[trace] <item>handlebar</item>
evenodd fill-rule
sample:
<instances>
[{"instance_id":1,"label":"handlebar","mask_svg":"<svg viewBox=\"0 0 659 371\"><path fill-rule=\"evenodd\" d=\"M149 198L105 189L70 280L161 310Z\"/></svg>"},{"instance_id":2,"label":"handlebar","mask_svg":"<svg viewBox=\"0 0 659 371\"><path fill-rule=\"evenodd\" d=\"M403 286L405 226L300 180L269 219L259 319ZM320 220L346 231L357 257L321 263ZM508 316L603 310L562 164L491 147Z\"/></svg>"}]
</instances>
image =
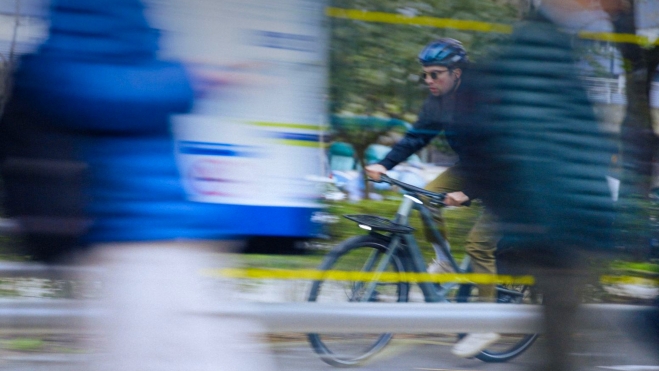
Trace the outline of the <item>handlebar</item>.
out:
<instances>
[{"instance_id":1,"label":"handlebar","mask_svg":"<svg viewBox=\"0 0 659 371\"><path fill-rule=\"evenodd\" d=\"M394 179L384 174L381 174L379 183L382 182L397 186L409 192L425 196L429 198L431 203L439 204L445 206L444 200L446 196L446 193L438 193L434 192L405 183ZM464 206L468 206L471 204L471 200L470 200L462 204ZM378 181L373 180L370 181L378 182Z\"/></svg>"},{"instance_id":2,"label":"handlebar","mask_svg":"<svg viewBox=\"0 0 659 371\"><path fill-rule=\"evenodd\" d=\"M388 184L397 186L409 192L416 194L422 195L428 197L431 201L439 204L444 205L444 200L447 193L438 193L430 191L399 181L388 176L382 173L380 177L380 182L388 183Z\"/></svg>"}]
</instances>

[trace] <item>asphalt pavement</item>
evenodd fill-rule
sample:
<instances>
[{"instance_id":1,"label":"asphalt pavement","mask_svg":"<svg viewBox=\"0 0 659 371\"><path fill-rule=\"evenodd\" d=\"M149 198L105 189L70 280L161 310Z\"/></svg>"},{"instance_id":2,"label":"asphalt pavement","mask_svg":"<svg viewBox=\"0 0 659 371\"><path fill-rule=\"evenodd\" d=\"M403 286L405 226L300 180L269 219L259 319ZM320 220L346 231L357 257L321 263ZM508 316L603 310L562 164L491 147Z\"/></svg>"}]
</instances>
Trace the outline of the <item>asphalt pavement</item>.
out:
<instances>
[{"instance_id":1,"label":"asphalt pavement","mask_svg":"<svg viewBox=\"0 0 659 371\"><path fill-rule=\"evenodd\" d=\"M356 370L371 371L390 371L413 370L440 371L525 371L536 370L541 360L544 341L542 337L524 354L506 363L485 363L475 359L461 359L450 354L449 350L455 337L447 335L434 335L412 336L406 335L395 338L384 351ZM603 325L599 330L578 333L578 348L569 355L580 365L579 371L603 371L607 370L630 371L648 371L659 370L659 344L649 342L646 337L629 327L635 319L612 316L601 318ZM0 370L15 371L60 371L83 370L85 363L94 354L19 352L4 351L0 359ZM335 368L322 362L307 344L303 336L288 335L284 337L271 337L270 348L276 362L278 370L293 371L327 371Z\"/></svg>"}]
</instances>

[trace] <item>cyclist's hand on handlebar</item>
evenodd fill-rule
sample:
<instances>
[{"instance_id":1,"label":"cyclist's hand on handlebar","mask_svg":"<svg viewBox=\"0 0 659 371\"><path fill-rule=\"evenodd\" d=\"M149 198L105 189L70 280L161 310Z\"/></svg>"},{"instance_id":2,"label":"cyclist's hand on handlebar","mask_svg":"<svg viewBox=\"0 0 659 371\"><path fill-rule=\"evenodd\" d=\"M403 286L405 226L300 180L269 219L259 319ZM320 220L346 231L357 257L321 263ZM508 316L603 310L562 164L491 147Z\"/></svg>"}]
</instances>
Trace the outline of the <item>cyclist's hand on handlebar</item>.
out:
<instances>
[{"instance_id":1,"label":"cyclist's hand on handlebar","mask_svg":"<svg viewBox=\"0 0 659 371\"><path fill-rule=\"evenodd\" d=\"M467 195L460 191L456 191L458 192L453 192L447 193L445 198L443 202L447 206L460 206L468 202L470 199Z\"/></svg>"},{"instance_id":2,"label":"cyclist's hand on handlebar","mask_svg":"<svg viewBox=\"0 0 659 371\"><path fill-rule=\"evenodd\" d=\"M372 164L365 167L366 173L369 178L374 180L375 181L380 181L380 178L382 174L386 174L387 170L383 165L379 164Z\"/></svg>"}]
</instances>

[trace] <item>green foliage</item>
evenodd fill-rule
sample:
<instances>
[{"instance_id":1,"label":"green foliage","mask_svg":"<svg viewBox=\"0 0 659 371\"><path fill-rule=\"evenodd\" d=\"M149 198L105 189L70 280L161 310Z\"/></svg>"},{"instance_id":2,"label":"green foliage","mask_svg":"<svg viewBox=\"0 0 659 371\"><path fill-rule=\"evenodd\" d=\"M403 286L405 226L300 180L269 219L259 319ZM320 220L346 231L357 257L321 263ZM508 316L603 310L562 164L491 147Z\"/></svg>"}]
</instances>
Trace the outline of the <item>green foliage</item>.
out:
<instances>
[{"instance_id":1,"label":"green foliage","mask_svg":"<svg viewBox=\"0 0 659 371\"><path fill-rule=\"evenodd\" d=\"M354 153L362 172L363 186L366 191L365 196L368 200L370 192L370 187L365 170L366 165L365 158L365 152L369 145L376 142L378 138L393 129L404 124L402 121L395 119L382 118L371 116L349 117L342 117L334 116L331 121L332 128L334 139L340 141L349 143L354 149Z\"/></svg>"},{"instance_id":2,"label":"green foliage","mask_svg":"<svg viewBox=\"0 0 659 371\"><path fill-rule=\"evenodd\" d=\"M637 273L649 275L659 275L659 264L648 262L632 262L620 260L616 260L611 265L612 270L621 270L630 273Z\"/></svg>"},{"instance_id":3,"label":"green foliage","mask_svg":"<svg viewBox=\"0 0 659 371\"><path fill-rule=\"evenodd\" d=\"M395 118L414 114L427 94L418 77L420 67L415 57L427 43L439 37L453 37L463 42L473 61L483 60L488 53L487 49L504 35L499 34L436 28L423 26L358 21L347 19L331 18L330 80L331 112L336 113L347 111L357 114L383 113ZM392 0L333 0L329 6L341 8L430 17L504 23L513 21L518 11L510 5L498 4L490 0L432 0L414 1Z\"/></svg>"},{"instance_id":4,"label":"green foliage","mask_svg":"<svg viewBox=\"0 0 659 371\"><path fill-rule=\"evenodd\" d=\"M234 256L239 263L238 265L243 268L277 269L315 269L319 265L326 253L326 251L321 251L317 254L301 255L271 255L249 254Z\"/></svg>"},{"instance_id":5,"label":"green foliage","mask_svg":"<svg viewBox=\"0 0 659 371\"><path fill-rule=\"evenodd\" d=\"M415 119L416 113L427 94L425 87L420 84L419 73L421 69L416 58L420 50L429 42L440 37L453 37L463 42L473 62L484 59L488 48L504 35L499 34L445 29L414 25L380 23L337 18L330 18L331 37L330 46L330 111L337 114L346 113L368 116L381 116L395 118ZM415 1L393 0L335 0L329 5L336 8L355 9L377 12L439 18L449 18L500 23L513 21L518 11L510 5L498 4L490 0L431 0ZM332 127L335 139L350 143L353 147L360 165L364 167L363 150L392 128L356 126ZM439 147L448 153L446 143L439 141ZM364 183L364 189L369 190L369 185Z\"/></svg>"},{"instance_id":6,"label":"green foliage","mask_svg":"<svg viewBox=\"0 0 659 371\"><path fill-rule=\"evenodd\" d=\"M10 350L21 351L25 352L28 351L39 351L43 349L45 343L42 339L36 338L15 338L17 339L12 339L5 342L5 348Z\"/></svg>"},{"instance_id":7,"label":"green foliage","mask_svg":"<svg viewBox=\"0 0 659 371\"><path fill-rule=\"evenodd\" d=\"M363 155L363 151L380 136L394 129L405 125L402 121L393 119L373 117L361 117L333 117L331 121L331 125L335 140L351 143L355 149L357 155Z\"/></svg>"},{"instance_id":8,"label":"green foliage","mask_svg":"<svg viewBox=\"0 0 659 371\"><path fill-rule=\"evenodd\" d=\"M611 77L611 63L619 63L618 57L614 52L614 50L610 43L584 39L575 36L573 41L574 43L577 60L583 60L592 70L592 75L598 77ZM602 63L606 60L606 64Z\"/></svg>"}]
</instances>

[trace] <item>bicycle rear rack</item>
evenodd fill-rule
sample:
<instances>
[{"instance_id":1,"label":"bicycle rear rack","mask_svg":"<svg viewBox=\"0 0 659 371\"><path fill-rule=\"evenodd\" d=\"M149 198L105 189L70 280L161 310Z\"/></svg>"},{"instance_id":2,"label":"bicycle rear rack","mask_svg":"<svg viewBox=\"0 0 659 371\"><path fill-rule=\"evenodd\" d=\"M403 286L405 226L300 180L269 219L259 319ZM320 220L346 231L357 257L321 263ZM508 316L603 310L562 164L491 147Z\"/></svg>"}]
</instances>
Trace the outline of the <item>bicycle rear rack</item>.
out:
<instances>
[{"instance_id":1,"label":"bicycle rear rack","mask_svg":"<svg viewBox=\"0 0 659 371\"><path fill-rule=\"evenodd\" d=\"M411 227L393 222L391 220L377 216L371 215L344 215L344 217L357 223L361 225L369 226L372 230L388 231L393 233L406 234L413 232L415 229Z\"/></svg>"}]
</instances>

